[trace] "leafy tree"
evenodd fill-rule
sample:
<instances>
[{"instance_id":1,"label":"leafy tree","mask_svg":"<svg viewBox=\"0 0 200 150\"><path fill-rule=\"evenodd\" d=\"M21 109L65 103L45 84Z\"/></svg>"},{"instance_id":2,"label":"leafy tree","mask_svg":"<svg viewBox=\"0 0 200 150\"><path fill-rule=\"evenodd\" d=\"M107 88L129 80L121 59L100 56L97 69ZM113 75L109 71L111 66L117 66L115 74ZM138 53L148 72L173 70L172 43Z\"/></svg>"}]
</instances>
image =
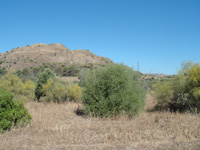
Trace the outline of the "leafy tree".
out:
<instances>
[{"instance_id":1,"label":"leafy tree","mask_svg":"<svg viewBox=\"0 0 200 150\"><path fill-rule=\"evenodd\" d=\"M139 79L138 73L134 71L130 68L122 64L111 64L105 67L95 69L97 70L92 70L82 73L81 81L84 86L83 99L84 109L85 113L90 114L94 116L106 117L120 114L121 113L125 113L130 116L136 115L143 110L145 95L145 91Z\"/></svg>"},{"instance_id":2,"label":"leafy tree","mask_svg":"<svg viewBox=\"0 0 200 150\"><path fill-rule=\"evenodd\" d=\"M41 91L42 87L42 85L46 83L48 79L53 78L51 79L55 78L55 74L51 70L47 68L48 69L46 69L41 73L38 75L38 78L36 82L35 95L38 101L40 98L41 97L46 95Z\"/></svg>"}]
</instances>

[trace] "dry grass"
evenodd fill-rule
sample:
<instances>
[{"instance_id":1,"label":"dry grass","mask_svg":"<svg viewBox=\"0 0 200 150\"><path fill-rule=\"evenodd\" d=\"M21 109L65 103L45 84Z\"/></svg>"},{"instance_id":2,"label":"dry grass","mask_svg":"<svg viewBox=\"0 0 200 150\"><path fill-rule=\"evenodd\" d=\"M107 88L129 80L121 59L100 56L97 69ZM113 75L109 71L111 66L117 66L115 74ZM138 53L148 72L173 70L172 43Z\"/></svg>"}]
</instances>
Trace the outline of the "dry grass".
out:
<instances>
[{"instance_id":1,"label":"dry grass","mask_svg":"<svg viewBox=\"0 0 200 150\"><path fill-rule=\"evenodd\" d=\"M0 135L0 150L44 150L89 149L114 149L134 149L153 149L151 150L158 149L189 149L196 150L200 149L200 116L196 116L191 114L181 114L177 113L173 114L166 112L159 113L157 112L146 112L132 119L131 120L123 116L116 118L101 119L99 118L85 118L77 115L73 112L81 105L76 103L58 104L46 104L34 102L29 102L26 106L33 117L33 120L31 124L23 128L14 129L10 132ZM147 96L147 101L150 100Z\"/></svg>"}]
</instances>

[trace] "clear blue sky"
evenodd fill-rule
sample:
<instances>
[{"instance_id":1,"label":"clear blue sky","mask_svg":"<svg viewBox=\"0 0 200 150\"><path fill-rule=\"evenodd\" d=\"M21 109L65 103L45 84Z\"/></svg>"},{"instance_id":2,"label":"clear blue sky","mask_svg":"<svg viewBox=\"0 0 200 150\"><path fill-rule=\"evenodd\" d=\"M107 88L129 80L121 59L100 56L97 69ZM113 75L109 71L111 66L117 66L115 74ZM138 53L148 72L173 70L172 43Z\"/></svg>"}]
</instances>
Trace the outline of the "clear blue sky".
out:
<instances>
[{"instance_id":1,"label":"clear blue sky","mask_svg":"<svg viewBox=\"0 0 200 150\"><path fill-rule=\"evenodd\" d=\"M137 68L137 62L140 61L140 71L144 73L157 73L176 74L183 61L192 60L196 62L200 62L200 0L0 0L0 52L4 52L13 48L38 43L44 43L48 44L55 43L61 43L70 49L88 49L94 53L101 56L108 57L115 62L122 62L131 67Z\"/></svg>"}]
</instances>

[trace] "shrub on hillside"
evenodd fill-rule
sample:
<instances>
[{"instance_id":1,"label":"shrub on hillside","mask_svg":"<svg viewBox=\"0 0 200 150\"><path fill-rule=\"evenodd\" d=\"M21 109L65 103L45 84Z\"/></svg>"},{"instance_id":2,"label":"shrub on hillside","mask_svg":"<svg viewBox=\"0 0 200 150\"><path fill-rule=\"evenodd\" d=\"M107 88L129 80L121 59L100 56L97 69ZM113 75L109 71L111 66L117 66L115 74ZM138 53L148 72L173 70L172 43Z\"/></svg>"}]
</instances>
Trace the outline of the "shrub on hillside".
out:
<instances>
[{"instance_id":1,"label":"shrub on hillside","mask_svg":"<svg viewBox=\"0 0 200 150\"><path fill-rule=\"evenodd\" d=\"M38 75L38 78L36 82L35 95L38 101L40 98L41 97L46 95L44 94L46 93L42 92L41 88L42 90L42 85L46 83L48 79L52 79L50 78L54 79L55 78L55 74L49 69L45 69L43 72Z\"/></svg>"},{"instance_id":2,"label":"shrub on hillside","mask_svg":"<svg viewBox=\"0 0 200 150\"><path fill-rule=\"evenodd\" d=\"M29 80L23 80L17 76L14 72L10 72L0 78L0 89L6 90L7 91L13 94L15 99L19 99L25 101L31 100L34 99L34 93L35 87L35 83Z\"/></svg>"},{"instance_id":3,"label":"shrub on hillside","mask_svg":"<svg viewBox=\"0 0 200 150\"><path fill-rule=\"evenodd\" d=\"M5 69L5 68L1 69L0 70L0 76L2 76L6 74L7 72Z\"/></svg>"},{"instance_id":4,"label":"shrub on hillside","mask_svg":"<svg viewBox=\"0 0 200 150\"><path fill-rule=\"evenodd\" d=\"M28 111L24 106L22 102L13 100L13 95L5 91L1 90L0 91L0 132L4 132L5 130L9 130L13 127L18 126L23 126L27 124L31 121L31 116L28 112Z\"/></svg>"},{"instance_id":5,"label":"shrub on hillside","mask_svg":"<svg viewBox=\"0 0 200 150\"><path fill-rule=\"evenodd\" d=\"M95 116L105 117L117 115L121 113L125 113L130 116L138 114L139 112L143 110L145 95L145 91L139 79L138 73L134 71L130 68L122 64L111 64L105 67L95 69L97 70L92 70L82 73L83 76L81 81L85 89L83 93L83 99L84 109L85 113Z\"/></svg>"}]
</instances>

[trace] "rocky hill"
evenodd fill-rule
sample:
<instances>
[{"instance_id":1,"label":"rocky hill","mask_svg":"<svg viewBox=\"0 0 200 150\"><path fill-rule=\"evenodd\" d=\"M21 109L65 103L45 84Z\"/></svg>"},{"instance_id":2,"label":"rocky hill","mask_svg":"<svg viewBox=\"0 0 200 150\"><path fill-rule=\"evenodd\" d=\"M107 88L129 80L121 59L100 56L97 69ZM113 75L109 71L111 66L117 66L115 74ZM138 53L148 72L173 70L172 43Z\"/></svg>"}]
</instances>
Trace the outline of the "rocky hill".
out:
<instances>
[{"instance_id":1,"label":"rocky hill","mask_svg":"<svg viewBox=\"0 0 200 150\"><path fill-rule=\"evenodd\" d=\"M108 58L97 56L88 50L71 50L71 51L63 45L61 44L42 44L38 43L40 44L29 45L22 47L15 48L9 51L2 53L0 53L0 67L5 69L8 70L12 69L17 70L22 70L25 68L31 68L38 67L42 65L47 64L53 65L56 67L61 65L68 66L82 67L85 66L85 67L90 66L96 67L110 63L112 63L112 61Z\"/></svg>"}]
</instances>

